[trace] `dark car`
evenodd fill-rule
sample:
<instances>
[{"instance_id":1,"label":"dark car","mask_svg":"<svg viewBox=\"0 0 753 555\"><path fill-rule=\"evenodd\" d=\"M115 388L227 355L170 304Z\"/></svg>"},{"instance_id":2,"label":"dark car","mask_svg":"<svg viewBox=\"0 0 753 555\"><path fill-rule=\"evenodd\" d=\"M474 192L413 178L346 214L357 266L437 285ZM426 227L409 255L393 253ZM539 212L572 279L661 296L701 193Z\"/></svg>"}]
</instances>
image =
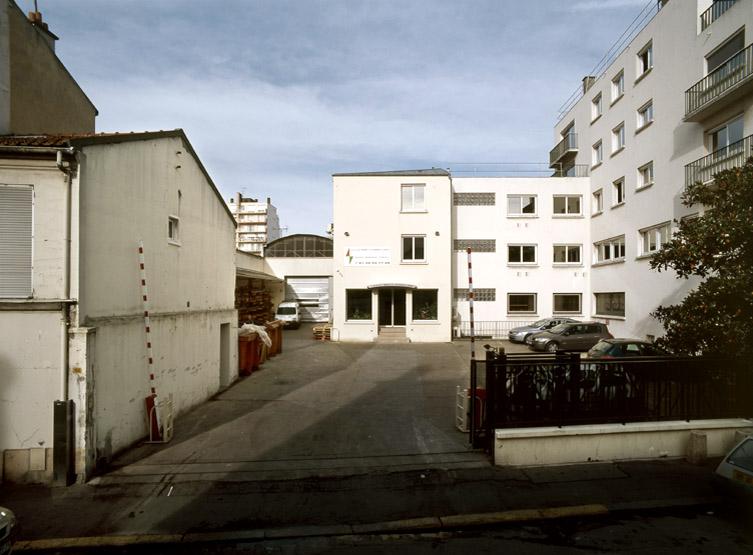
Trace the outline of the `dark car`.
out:
<instances>
[{"instance_id":1,"label":"dark car","mask_svg":"<svg viewBox=\"0 0 753 555\"><path fill-rule=\"evenodd\" d=\"M550 329L559 324L569 322L577 322L576 320L569 318L556 318L545 318L524 326L520 326L512 329L508 332L508 339L512 342L521 343L525 343L527 337L534 333Z\"/></svg>"},{"instance_id":2,"label":"dark car","mask_svg":"<svg viewBox=\"0 0 753 555\"><path fill-rule=\"evenodd\" d=\"M667 352L646 341L636 339L616 338L611 339L603 339L596 344L588 351L587 355L589 359L598 359L615 358L639 356L663 356L668 354Z\"/></svg>"},{"instance_id":3,"label":"dark car","mask_svg":"<svg viewBox=\"0 0 753 555\"><path fill-rule=\"evenodd\" d=\"M560 324L549 330L537 333L530 338L530 348L536 351L543 351L554 352L558 350L575 351L587 351L602 339L613 338L605 324L598 322L576 322Z\"/></svg>"}]
</instances>

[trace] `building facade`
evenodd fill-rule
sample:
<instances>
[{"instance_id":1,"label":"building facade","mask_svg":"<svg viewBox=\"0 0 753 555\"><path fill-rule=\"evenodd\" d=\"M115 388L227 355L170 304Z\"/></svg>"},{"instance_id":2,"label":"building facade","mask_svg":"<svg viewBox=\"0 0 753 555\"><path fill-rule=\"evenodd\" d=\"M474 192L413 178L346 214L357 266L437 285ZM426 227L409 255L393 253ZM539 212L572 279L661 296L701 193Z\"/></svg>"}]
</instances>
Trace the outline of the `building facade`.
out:
<instances>
[{"instance_id":1,"label":"building facade","mask_svg":"<svg viewBox=\"0 0 753 555\"><path fill-rule=\"evenodd\" d=\"M679 220L697 214L700 209L683 207L680 196L688 183L711 180L714 172L742 164L751 154L753 119L753 0L666 0L657 4L655 15L600 74L583 79L583 94L565 113L555 128L555 146L549 155L553 166L566 173L583 166L590 167L590 216L591 300L593 316L608 319L613 333L620 336L652 337L662 335L661 324L649 315L659 306L679 303L697 281L675 279L674 273L650 271L648 259L671 235Z\"/></svg>"},{"instance_id":2,"label":"building facade","mask_svg":"<svg viewBox=\"0 0 753 555\"><path fill-rule=\"evenodd\" d=\"M276 207L271 203L271 199L267 197L266 202L261 202L257 199L242 196L240 192L236 194L230 201L230 209L237 223L236 236L236 248L242 251L263 256L265 245L281 236L281 230Z\"/></svg>"}]
</instances>

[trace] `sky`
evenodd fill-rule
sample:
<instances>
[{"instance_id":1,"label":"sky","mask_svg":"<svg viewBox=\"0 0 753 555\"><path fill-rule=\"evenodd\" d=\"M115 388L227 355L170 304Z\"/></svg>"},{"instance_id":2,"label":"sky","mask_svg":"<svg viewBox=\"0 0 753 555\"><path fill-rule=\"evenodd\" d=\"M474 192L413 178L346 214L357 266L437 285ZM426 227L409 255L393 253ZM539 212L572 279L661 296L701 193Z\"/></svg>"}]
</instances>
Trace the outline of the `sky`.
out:
<instances>
[{"instance_id":1,"label":"sky","mask_svg":"<svg viewBox=\"0 0 753 555\"><path fill-rule=\"evenodd\" d=\"M51 31L58 35L57 54L99 110L97 131L138 131L183 128L225 199L240 191L247 197L270 198L277 208L284 234L305 233L324 234L332 218L332 173L442 167L460 171L482 163L540 163L535 169L545 169L558 110L645 5L645 0L40 0L38 6ZM33 0L15 0L25 12L33 11Z\"/></svg>"}]
</instances>

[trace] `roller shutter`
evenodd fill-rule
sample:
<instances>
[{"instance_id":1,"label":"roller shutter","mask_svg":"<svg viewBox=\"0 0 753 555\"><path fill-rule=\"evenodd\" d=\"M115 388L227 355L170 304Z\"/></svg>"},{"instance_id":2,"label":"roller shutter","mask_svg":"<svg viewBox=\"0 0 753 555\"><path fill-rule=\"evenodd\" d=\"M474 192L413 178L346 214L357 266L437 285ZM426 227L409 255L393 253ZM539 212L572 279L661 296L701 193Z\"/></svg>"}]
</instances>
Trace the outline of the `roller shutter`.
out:
<instances>
[{"instance_id":1,"label":"roller shutter","mask_svg":"<svg viewBox=\"0 0 753 555\"><path fill-rule=\"evenodd\" d=\"M32 276L33 190L31 186L13 186L0 184L0 298L28 298L32 296Z\"/></svg>"},{"instance_id":2,"label":"roller shutter","mask_svg":"<svg viewBox=\"0 0 753 555\"><path fill-rule=\"evenodd\" d=\"M330 313L330 276L314 276L312 277L286 277L286 300L294 300L299 302L302 321L313 322L325 322L329 321Z\"/></svg>"}]
</instances>

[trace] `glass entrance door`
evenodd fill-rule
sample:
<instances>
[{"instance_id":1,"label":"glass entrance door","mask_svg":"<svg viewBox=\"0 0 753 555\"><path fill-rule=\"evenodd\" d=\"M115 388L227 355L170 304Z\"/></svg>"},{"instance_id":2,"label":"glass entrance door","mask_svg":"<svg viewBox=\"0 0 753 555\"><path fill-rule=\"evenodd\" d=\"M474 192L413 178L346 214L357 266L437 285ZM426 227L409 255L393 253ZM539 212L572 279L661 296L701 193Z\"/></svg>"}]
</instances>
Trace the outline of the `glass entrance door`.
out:
<instances>
[{"instance_id":1,"label":"glass entrance door","mask_svg":"<svg viewBox=\"0 0 753 555\"><path fill-rule=\"evenodd\" d=\"M388 327L397 326L405 326L406 320L406 295L404 289L380 289L378 294L379 296L379 313L378 317L379 325Z\"/></svg>"}]
</instances>

